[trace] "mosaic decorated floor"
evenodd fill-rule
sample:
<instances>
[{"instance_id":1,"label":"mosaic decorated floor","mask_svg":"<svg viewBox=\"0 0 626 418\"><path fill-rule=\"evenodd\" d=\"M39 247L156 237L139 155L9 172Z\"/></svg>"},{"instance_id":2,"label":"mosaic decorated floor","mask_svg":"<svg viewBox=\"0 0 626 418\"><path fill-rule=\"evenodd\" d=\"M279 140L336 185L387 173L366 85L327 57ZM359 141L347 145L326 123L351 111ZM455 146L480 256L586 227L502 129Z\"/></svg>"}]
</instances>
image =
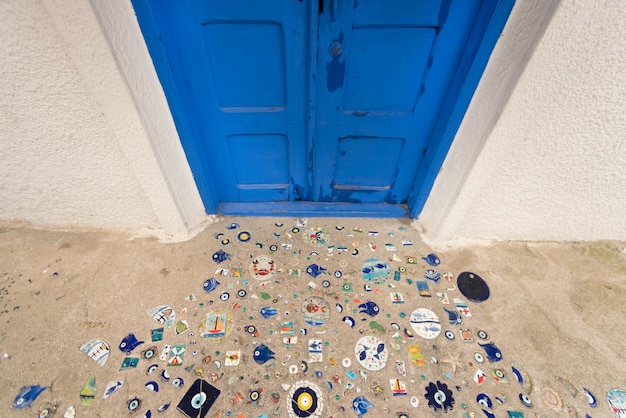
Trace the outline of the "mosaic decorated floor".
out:
<instances>
[{"instance_id":1,"label":"mosaic decorated floor","mask_svg":"<svg viewBox=\"0 0 626 418\"><path fill-rule=\"evenodd\" d=\"M437 417L554 417L559 416L626 417L626 256L623 244L499 243L436 248L426 246L407 220L224 218L187 243L163 244L151 239L96 232L52 232L5 226L0 245L0 416L117 417Z\"/></svg>"}]
</instances>

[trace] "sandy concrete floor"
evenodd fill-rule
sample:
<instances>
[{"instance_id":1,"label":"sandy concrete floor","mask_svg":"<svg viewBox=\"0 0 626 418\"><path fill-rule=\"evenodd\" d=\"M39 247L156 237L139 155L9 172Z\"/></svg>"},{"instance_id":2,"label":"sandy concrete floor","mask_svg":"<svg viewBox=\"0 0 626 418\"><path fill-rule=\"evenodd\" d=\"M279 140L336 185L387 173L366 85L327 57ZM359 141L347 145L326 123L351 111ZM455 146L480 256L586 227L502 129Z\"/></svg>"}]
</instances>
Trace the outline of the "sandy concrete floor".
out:
<instances>
[{"instance_id":1,"label":"sandy concrete floor","mask_svg":"<svg viewBox=\"0 0 626 418\"><path fill-rule=\"evenodd\" d=\"M300 417L357 417L351 405L356 397L364 396L372 405L364 417L443 416L442 410L430 409L426 395L430 383L454 401L446 416L486 416L476 398L482 392L490 397L494 416L508 417L507 411L520 411L526 416L568 416L568 406L580 416L613 417L605 396L611 388L626 389L626 257L623 243L565 244L539 243L512 243L433 249L426 247L406 220L310 219L301 226L296 219L225 218L187 243L164 244L151 239L97 232L51 232L6 226L0 230L0 354L0 417L35 417L41 404L58 401L57 417L74 404L77 417L125 417L130 399L142 400L134 416L184 416L176 407L199 374L222 392L205 416L286 417L293 413L292 398L299 399ZM151 342L151 331L163 326L146 313L158 305L168 305L190 328L178 334L165 326L162 341ZM482 303L471 302L458 290L456 278L463 271L474 272L487 282L491 296ZM410 323L411 312L423 307L435 313L441 321L441 333L434 338ZM200 327L208 313L224 314L229 332L223 339L202 337ZM10 408L22 385L50 386L26 410ZM79 349L96 338L110 344L107 364L99 365ZM511 367L514 361L523 367L533 383L528 395L533 407L524 407L518 395L524 392ZM181 367L159 358L166 345L186 345ZM444 309L455 311L454 298L467 302L471 314L452 326ZM79 394L90 374L94 376L98 391L91 405L82 405ZM365 353L370 371L359 363L354 347L366 335L377 348ZM131 331L142 343L128 356L117 347ZM436 282L423 278L427 268L453 273L455 279ZM492 342L501 350L502 361L489 362L487 352L478 345ZM276 357L258 365L252 355L264 343ZM367 283L361 271L372 257L380 273ZM108 381L119 381L124 385L107 399L103 398ZM433 251L440 257L440 265L432 268L420 259ZM373 318L357 306L370 300L379 307ZM416 281L427 281L431 297L419 297ZM253 274L271 258L274 275ZM314 279L306 270L312 263L328 269ZM124 359L138 357L137 368L119 370ZM218 265L211 257L220 249L232 256ZM321 359L307 347L314 340L322 340ZM311 232L325 232L330 238L316 243L308 239ZM238 366L227 364L227 351L240 352ZM221 283L208 294L202 286L209 277ZM590 407L583 387L597 397L597 408ZM327 323L317 326L307 324L302 311L316 319ZM260 313L264 307L275 308L277 315L266 319ZM281 335L287 322L293 322L294 335ZM480 368L487 375L483 384L473 380ZM404 304L393 303L391 293L402 293ZM413 364L409 346L424 357ZM472 332L472 341L462 341L462 329ZM158 382L159 392L146 389L148 381ZM451 304L443 304L437 293L446 293ZM406 395L394 396L392 390L406 387ZM185 382L181 389L171 383L179 376ZM146 349L155 346L157 353L151 360ZM160 405L171 403L167 412L156 412ZM348 315L356 321L353 328L344 319ZM496 382L495 374L503 373L505 382ZM164 370L171 376L167 383L160 375ZM455 337L453 341L443 336L448 329ZM146 374L152 364L157 364L155 373ZM394 280L394 272L401 270L399 280ZM286 345L283 338L298 338ZM235 221L238 229L226 228ZM225 275L215 273L223 267Z\"/></svg>"}]
</instances>

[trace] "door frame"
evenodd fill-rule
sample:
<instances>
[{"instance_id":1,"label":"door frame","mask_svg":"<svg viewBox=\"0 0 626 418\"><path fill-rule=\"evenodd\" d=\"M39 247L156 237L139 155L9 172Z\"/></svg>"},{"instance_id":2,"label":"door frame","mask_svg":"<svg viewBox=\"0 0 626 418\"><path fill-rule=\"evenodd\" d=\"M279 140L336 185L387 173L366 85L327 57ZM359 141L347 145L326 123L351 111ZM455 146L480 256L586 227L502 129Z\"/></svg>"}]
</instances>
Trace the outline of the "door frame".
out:
<instances>
[{"instance_id":1,"label":"door frame","mask_svg":"<svg viewBox=\"0 0 626 418\"><path fill-rule=\"evenodd\" d=\"M110 2L90 0L91 7L107 40L124 82L140 116L145 135L137 138L155 154L160 164L161 173L172 189L172 198L179 209L179 214L191 229L197 226L195 221L186 214L185 209L192 204L193 197L186 197L174 191L184 187L200 188L199 184L193 184L189 163L180 145L180 133L174 127L169 106L163 94L161 83L157 77L130 0L121 0ZM515 4L498 44L489 60L489 66L474 97L480 97L480 104L472 104L463 119L463 130L456 135L447 130L446 134L454 138L457 167L453 170L442 170L436 182L446 186L436 187L428 201L438 202L437 211L440 217L445 217L472 166L482 147L497 120L502 108L514 90L516 84L558 5L558 1L529 0ZM415 194L412 217L418 217L428 194ZM217 202L209 191L204 197L206 213L217 213ZM290 217L296 213L296 209L283 208ZM457 158L461 148L463 157ZM360 216L356 210L351 216ZM315 215L323 215L316 210Z\"/></svg>"}]
</instances>

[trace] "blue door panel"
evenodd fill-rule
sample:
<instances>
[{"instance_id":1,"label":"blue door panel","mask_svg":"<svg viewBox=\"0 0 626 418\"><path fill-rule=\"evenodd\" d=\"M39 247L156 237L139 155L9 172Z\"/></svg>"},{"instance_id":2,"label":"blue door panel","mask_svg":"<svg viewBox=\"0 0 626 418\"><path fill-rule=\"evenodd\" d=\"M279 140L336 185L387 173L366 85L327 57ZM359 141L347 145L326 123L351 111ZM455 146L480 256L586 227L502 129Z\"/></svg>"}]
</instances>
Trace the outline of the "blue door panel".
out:
<instances>
[{"instance_id":1,"label":"blue door panel","mask_svg":"<svg viewBox=\"0 0 626 418\"><path fill-rule=\"evenodd\" d=\"M151 2L151 9L157 30L158 48L166 52L169 68L160 68L161 72L170 72L173 83L164 86L167 96L177 96L181 102L181 109L172 109L176 122L190 125L195 135L182 140L185 151L198 155L189 159L194 173L199 173L213 182L217 202L253 202L290 200L292 189L306 187L306 115L301 106L306 97L306 49L302 48L305 36L307 14L305 7L295 0L238 1L235 7L232 1L214 0L210 1L189 0L173 2ZM185 115L177 119L175 111Z\"/></svg>"},{"instance_id":2,"label":"blue door panel","mask_svg":"<svg viewBox=\"0 0 626 418\"><path fill-rule=\"evenodd\" d=\"M354 137L340 138L338 146L338 153L336 157L335 180L335 189L351 189L368 188L384 190L388 190L393 182L397 168L396 164L379 165L379 160L398 162L405 141L401 138L382 138L358 136Z\"/></svg>"},{"instance_id":3,"label":"blue door panel","mask_svg":"<svg viewBox=\"0 0 626 418\"><path fill-rule=\"evenodd\" d=\"M426 66L435 34L435 28L404 28L388 27L383 30L377 27L355 27L352 31L349 60L347 60L342 109L346 112L412 112L416 103L420 86L419 81ZM391 47L386 45L403 46L400 54L397 47Z\"/></svg>"},{"instance_id":4,"label":"blue door panel","mask_svg":"<svg viewBox=\"0 0 626 418\"><path fill-rule=\"evenodd\" d=\"M231 135L227 137L227 144L230 155L249 155L246 160L246 164L256 167L264 167L263 184L259 184L259 176L256 170L251 170L246 166L239 164L237 160L233 160L233 171L235 175L235 183L239 193L241 202L253 202L258 200L256 196L260 191L273 200L286 200L289 184L288 149L287 137L283 135L269 134L256 134L254 135Z\"/></svg>"},{"instance_id":5,"label":"blue door panel","mask_svg":"<svg viewBox=\"0 0 626 418\"><path fill-rule=\"evenodd\" d=\"M393 9L376 0L355 3L338 1L336 10L320 15L317 71L321 87L317 91L317 132L314 150L316 165L324 164L332 169L315 171L312 200L336 202L340 201L405 203L416 181L416 174L431 143L433 130L440 118L443 105L449 99L450 86L458 72L465 70L458 68L481 4L478 0L434 1L396 0ZM345 138L368 137L362 150L339 150ZM351 176L360 180L351 186L344 181L347 166L364 172ZM394 137L400 148L389 139Z\"/></svg>"},{"instance_id":6,"label":"blue door panel","mask_svg":"<svg viewBox=\"0 0 626 418\"><path fill-rule=\"evenodd\" d=\"M316 0L131 0L174 118L185 151L207 210L213 213L221 208L270 212L291 207L307 212L350 213L348 202L361 204L366 213L406 213L406 206L399 210L375 209L376 204L408 205L412 217L417 216L441 165L489 55L515 0L394 0L393 6L382 0L324 0L321 8ZM292 202L290 206L274 206L282 202Z\"/></svg>"},{"instance_id":7,"label":"blue door panel","mask_svg":"<svg viewBox=\"0 0 626 418\"><path fill-rule=\"evenodd\" d=\"M281 24L275 22L269 23L240 21L227 23L215 22L207 22L202 25L204 41L212 70L211 74L216 88L219 105L222 111L253 111L262 112L274 108L285 107L286 101L284 35Z\"/></svg>"}]
</instances>

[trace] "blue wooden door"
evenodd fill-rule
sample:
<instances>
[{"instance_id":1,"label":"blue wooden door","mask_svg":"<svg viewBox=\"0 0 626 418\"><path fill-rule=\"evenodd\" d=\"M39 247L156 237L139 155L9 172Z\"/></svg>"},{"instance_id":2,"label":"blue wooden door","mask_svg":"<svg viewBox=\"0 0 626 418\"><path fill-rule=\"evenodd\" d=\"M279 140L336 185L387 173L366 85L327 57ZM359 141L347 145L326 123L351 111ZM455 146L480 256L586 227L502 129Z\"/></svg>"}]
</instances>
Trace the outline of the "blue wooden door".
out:
<instances>
[{"instance_id":1,"label":"blue wooden door","mask_svg":"<svg viewBox=\"0 0 626 418\"><path fill-rule=\"evenodd\" d=\"M452 86L466 48L472 48L470 36L484 2L475 0L441 1L396 0L392 2L371 0L339 1L329 1L319 20L317 112L317 132L316 136L313 199L322 201L406 203L417 178L418 169L423 163L429 147L436 145L439 139L432 136L436 124L442 117L446 100L456 99Z\"/></svg>"},{"instance_id":2,"label":"blue wooden door","mask_svg":"<svg viewBox=\"0 0 626 418\"><path fill-rule=\"evenodd\" d=\"M178 128L186 153L205 202L209 196L218 202L252 202L285 201L299 198L307 171L306 136L306 44L308 11L304 5L296 0L178 0L174 1L134 1L135 8ZM152 46L149 37L156 38Z\"/></svg>"},{"instance_id":3,"label":"blue wooden door","mask_svg":"<svg viewBox=\"0 0 626 418\"><path fill-rule=\"evenodd\" d=\"M170 106L198 187L209 212L231 203L251 203L244 211L254 215L265 202L315 202L372 204L420 205L420 197L429 191L488 57L512 6L513 0L224 0L187 0L169 1L133 0L138 19ZM414 216L419 209L409 208Z\"/></svg>"}]
</instances>

